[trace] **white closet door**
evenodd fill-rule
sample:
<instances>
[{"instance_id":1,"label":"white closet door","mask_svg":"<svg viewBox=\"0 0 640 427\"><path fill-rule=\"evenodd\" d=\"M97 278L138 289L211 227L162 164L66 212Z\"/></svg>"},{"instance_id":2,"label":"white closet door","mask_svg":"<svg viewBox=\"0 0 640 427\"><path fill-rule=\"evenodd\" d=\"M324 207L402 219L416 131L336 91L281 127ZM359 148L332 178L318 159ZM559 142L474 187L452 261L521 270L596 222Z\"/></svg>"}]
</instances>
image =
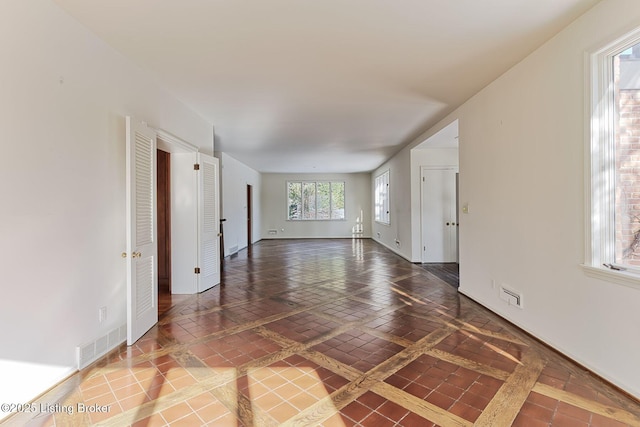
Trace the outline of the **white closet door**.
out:
<instances>
[{"instance_id":1,"label":"white closet door","mask_svg":"<svg viewBox=\"0 0 640 427\"><path fill-rule=\"evenodd\" d=\"M127 344L132 345L158 321L157 293L156 189L156 134L143 123L127 116L126 121L127 183Z\"/></svg>"},{"instance_id":2,"label":"white closet door","mask_svg":"<svg viewBox=\"0 0 640 427\"><path fill-rule=\"evenodd\" d=\"M423 248L422 262L457 262L457 226L456 203L456 171L452 169L434 169L422 168L422 242Z\"/></svg>"},{"instance_id":3,"label":"white closet door","mask_svg":"<svg viewBox=\"0 0 640 427\"><path fill-rule=\"evenodd\" d=\"M198 291L202 292L220 283L220 271L219 234L220 225L219 206L219 159L199 153L199 199L198 227L199 231L199 259L200 273L198 283Z\"/></svg>"}]
</instances>

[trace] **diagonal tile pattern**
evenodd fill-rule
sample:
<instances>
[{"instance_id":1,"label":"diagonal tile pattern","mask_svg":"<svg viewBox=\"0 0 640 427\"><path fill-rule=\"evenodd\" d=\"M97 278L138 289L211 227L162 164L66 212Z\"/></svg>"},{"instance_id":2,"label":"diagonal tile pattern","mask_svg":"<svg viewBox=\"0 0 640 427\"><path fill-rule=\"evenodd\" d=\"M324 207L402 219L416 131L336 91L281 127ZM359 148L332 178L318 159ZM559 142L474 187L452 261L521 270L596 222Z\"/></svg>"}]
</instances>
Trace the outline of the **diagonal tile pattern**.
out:
<instances>
[{"instance_id":1,"label":"diagonal tile pattern","mask_svg":"<svg viewBox=\"0 0 640 427\"><path fill-rule=\"evenodd\" d=\"M162 315L159 323L132 347L124 347L56 387L36 402L76 410L15 414L2 425L55 426L199 426L528 426L640 426L640 405L538 343L504 321L457 293L456 289L424 269L407 262L369 240L337 240L313 240L263 241L225 263L222 285L199 295L177 299L178 303ZM104 411L81 411L77 408L108 408Z\"/></svg>"}]
</instances>

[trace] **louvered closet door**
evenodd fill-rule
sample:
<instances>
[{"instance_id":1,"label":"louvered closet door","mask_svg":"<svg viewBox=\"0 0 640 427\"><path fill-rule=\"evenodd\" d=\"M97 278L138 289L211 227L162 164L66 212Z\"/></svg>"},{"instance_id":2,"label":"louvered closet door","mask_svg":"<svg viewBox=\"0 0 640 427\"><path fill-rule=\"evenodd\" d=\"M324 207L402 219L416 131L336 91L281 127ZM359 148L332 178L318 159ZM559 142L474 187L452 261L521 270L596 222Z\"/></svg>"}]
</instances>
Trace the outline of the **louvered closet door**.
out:
<instances>
[{"instance_id":1,"label":"louvered closet door","mask_svg":"<svg viewBox=\"0 0 640 427\"><path fill-rule=\"evenodd\" d=\"M199 264L200 270L198 291L202 292L220 283L219 229L219 190L218 171L219 159L199 153L199 213L198 217L199 229Z\"/></svg>"},{"instance_id":2,"label":"louvered closet door","mask_svg":"<svg viewBox=\"0 0 640 427\"><path fill-rule=\"evenodd\" d=\"M142 123L127 116L126 122L127 166L127 333L127 344L132 345L158 321L157 302L157 252L156 229L156 139L155 132Z\"/></svg>"}]
</instances>

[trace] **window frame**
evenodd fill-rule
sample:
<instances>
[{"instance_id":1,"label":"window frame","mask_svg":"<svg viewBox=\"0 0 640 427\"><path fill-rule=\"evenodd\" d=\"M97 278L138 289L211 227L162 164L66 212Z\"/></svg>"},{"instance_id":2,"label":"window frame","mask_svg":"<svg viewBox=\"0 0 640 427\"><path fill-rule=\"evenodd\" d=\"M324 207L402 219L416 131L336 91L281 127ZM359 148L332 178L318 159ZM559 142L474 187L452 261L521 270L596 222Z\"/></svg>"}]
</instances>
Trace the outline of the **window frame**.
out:
<instances>
[{"instance_id":1,"label":"window frame","mask_svg":"<svg viewBox=\"0 0 640 427\"><path fill-rule=\"evenodd\" d=\"M388 169L375 177L374 182L374 221L380 224L387 225L387 226L391 224L390 208L390 169ZM380 203L379 199L383 199Z\"/></svg>"},{"instance_id":2,"label":"window frame","mask_svg":"<svg viewBox=\"0 0 640 427\"><path fill-rule=\"evenodd\" d=\"M286 221L347 221L346 198L346 182L339 180L287 180L285 186ZM289 192L291 184L300 184L303 193L305 184L314 184L314 203L314 218L304 218L302 211L299 218L291 218L290 213L290 205ZM329 218L318 218L318 184L329 184ZM333 218L334 207L333 184L341 184L343 189L343 218ZM301 201L301 205L304 205L304 197Z\"/></svg>"},{"instance_id":3,"label":"window frame","mask_svg":"<svg viewBox=\"0 0 640 427\"><path fill-rule=\"evenodd\" d=\"M585 154L585 198L586 202L585 247L585 261L583 265L584 272L589 276L626 286L640 289L640 267L621 266L615 263L615 202L616 178L614 121L616 116L614 87L612 83L614 75L613 68L614 57L633 45L640 43L640 27L585 54L585 117Z\"/></svg>"}]
</instances>

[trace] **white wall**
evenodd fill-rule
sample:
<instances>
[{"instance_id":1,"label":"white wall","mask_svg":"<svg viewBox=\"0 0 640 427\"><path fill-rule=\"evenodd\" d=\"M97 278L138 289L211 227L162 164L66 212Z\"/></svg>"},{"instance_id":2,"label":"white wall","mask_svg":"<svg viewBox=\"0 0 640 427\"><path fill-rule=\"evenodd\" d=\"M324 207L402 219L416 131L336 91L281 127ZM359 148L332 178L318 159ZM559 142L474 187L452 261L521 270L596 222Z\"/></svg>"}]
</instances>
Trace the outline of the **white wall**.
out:
<instances>
[{"instance_id":1,"label":"white wall","mask_svg":"<svg viewBox=\"0 0 640 427\"><path fill-rule=\"evenodd\" d=\"M372 239L387 247L408 260L412 260L412 247L414 238L411 226L411 212L412 208L411 193L411 151L405 148L387 162L382 165L371 174L369 185L369 191L373 202L374 183L376 177L389 170L389 192L390 224L379 223L373 220L374 216L372 202L369 212L372 218ZM419 233L414 237L419 241Z\"/></svg>"},{"instance_id":2,"label":"white wall","mask_svg":"<svg viewBox=\"0 0 640 427\"><path fill-rule=\"evenodd\" d=\"M363 221L364 229L361 237L371 237L371 180L369 172L349 174L262 174L262 238L349 238L353 236L352 232L358 218ZM295 180L320 181L334 180L345 182L345 207L346 219L342 221L287 221L287 199L286 182ZM276 235L269 234L269 230L278 230Z\"/></svg>"},{"instance_id":3,"label":"white wall","mask_svg":"<svg viewBox=\"0 0 640 427\"><path fill-rule=\"evenodd\" d=\"M460 144L460 203L469 203L469 213L460 217L460 291L478 301L635 396L640 398L640 332L640 290L587 277L581 269L585 251L585 126L588 120L585 114L584 56L586 51L640 25L640 10L636 0L604 0L571 25L467 102L438 125L442 127L459 118ZM501 301L491 284L493 279L523 293L524 308L520 310ZM409 165L406 148L390 163ZM435 127L415 141L414 146L436 132Z\"/></svg>"},{"instance_id":4,"label":"white wall","mask_svg":"<svg viewBox=\"0 0 640 427\"><path fill-rule=\"evenodd\" d=\"M2 155L0 159L0 255L4 298L0 304L0 322L4 325L0 350L0 401L25 402L74 370L76 346L89 341L126 322L125 263L120 254L125 248L125 179L124 116L133 115L199 146L212 146L212 126L150 82L143 74L48 0L5 0L0 3L0 50L3 54L0 70L0 126L2 130ZM98 323L98 308L107 306L107 321Z\"/></svg>"},{"instance_id":5,"label":"white wall","mask_svg":"<svg viewBox=\"0 0 640 427\"><path fill-rule=\"evenodd\" d=\"M372 238L411 262L421 262L421 243L420 166L458 166L458 149L440 148L412 149L406 148L374 171L371 175L371 183L372 201L375 178L387 170L390 170L390 221L390 225L372 222ZM370 212L373 218L373 203ZM424 141L428 138L423 138L415 143Z\"/></svg>"},{"instance_id":6,"label":"white wall","mask_svg":"<svg viewBox=\"0 0 640 427\"><path fill-rule=\"evenodd\" d=\"M227 219L223 224L224 235L225 257L232 254L231 248L236 247L240 250L247 247L248 240L247 209L247 185L251 185L253 198L252 209L253 220L252 225L252 243L260 240L261 232L260 222L261 212L261 174L225 153L216 152L216 157L220 158L221 182L221 200L222 218Z\"/></svg>"}]
</instances>

